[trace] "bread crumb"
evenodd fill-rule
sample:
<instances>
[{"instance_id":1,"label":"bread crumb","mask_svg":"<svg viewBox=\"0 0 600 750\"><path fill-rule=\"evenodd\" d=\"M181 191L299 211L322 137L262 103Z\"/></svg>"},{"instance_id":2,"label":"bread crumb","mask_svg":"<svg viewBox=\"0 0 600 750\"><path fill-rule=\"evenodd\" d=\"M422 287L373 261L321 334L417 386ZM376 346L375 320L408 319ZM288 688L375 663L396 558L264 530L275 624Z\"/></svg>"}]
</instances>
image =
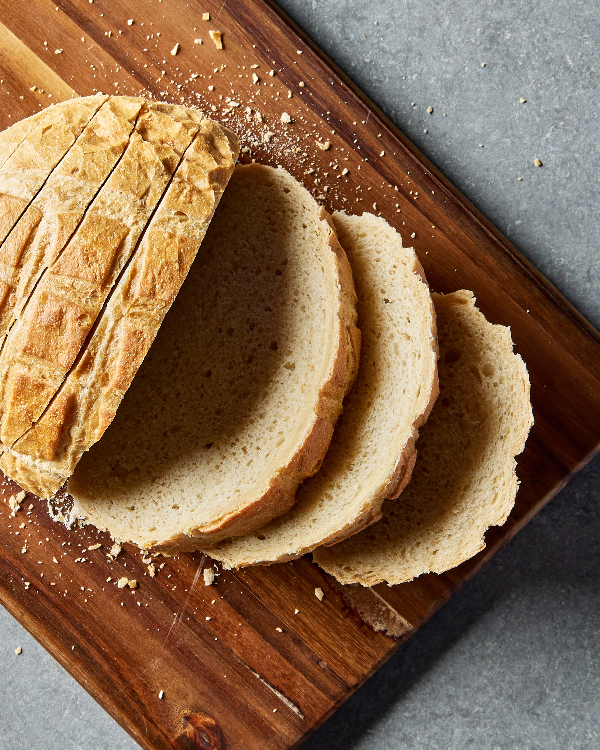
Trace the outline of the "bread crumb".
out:
<instances>
[{"instance_id":1,"label":"bread crumb","mask_svg":"<svg viewBox=\"0 0 600 750\"><path fill-rule=\"evenodd\" d=\"M344 176L348 174L349 172L348 168L344 168L341 173Z\"/></svg>"},{"instance_id":2,"label":"bread crumb","mask_svg":"<svg viewBox=\"0 0 600 750\"><path fill-rule=\"evenodd\" d=\"M59 54L63 53L64 50L61 48L56 48L54 52L55 54Z\"/></svg>"},{"instance_id":3,"label":"bread crumb","mask_svg":"<svg viewBox=\"0 0 600 750\"><path fill-rule=\"evenodd\" d=\"M128 584L129 582L127 578L123 577L118 580L117 585L119 589L125 588Z\"/></svg>"},{"instance_id":4,"label":"bread crumb","mask_svg":"<svg viewBox=\"0 0 600 750\"><path fill-rule=\"evenodd\" d=\"M128 21L127 19L127 25L132 26L134 24L134 20L133 19L129 19Z\"/></svg>"},{"instance_id":5,"label":"bread crumb","mask_svg":"<svg viewBox=\"0 0 600 750\"><path fill-rule=\"evenodd\" d=\"M481 68L486 67L486 63L484 62L483 61L480 65Z\"/></svg>"},{"instance_id":6,"label":"bread crumb","mask_svg":"<svg viewBox=\"0 0 600 750\"><path fill-rule=\"evenodd\" d=\"M283 112L281 115L281 122L285 124L288 124L292 122L292 119L288 112Z\"/></svg>"},{"instance_id":7,"label":"bread crumb","mask_svg":"<svg viewBox=\"0 0 600 750\"><path fill-rule=\"evenodd\" d=\"M194 43L200 45L202 44L202 39L200 38L198 38L194 40Z\"/></svg>"},{"instance_id":8,"label":"bread crumb","mask_svg":"<svg viewBox=\"0 0 600 750\"><path fill-rule=\"evenodd\" d=\"M328 151L331 145L330 141L329 140L324 142L317 141L316 144L319 149L323 151Z\"/></svg>"},{"instance_id":9,"label":"bread crumb","mask_svg":"<svg viewBox=\"0 0 600 750\"><path fill-rule=\"evenodd\" d=\"M118 556L122 549L120 545L116 543L111 547L109 554L113 557L115 558Z\"/></svg>"},{"instance_id":10,"label":"bread crumb","mask_svg":"<svg viewBox=\"0 0 600 750\"><path fill-rule=\"evenodd\" d=\"M15 650L15 654L18 655L20 655L22 653L22 649L19 645Z\"/></svg>"},{"instance_id":11,"label":"bread crumb","mask_svg":"<svg viewBox=\"0 0 600 750\"><path fill-rule=\"evenodd\" d=\"M518 177L517 180L519 181L523 181L523 178L522 177Z\"/></svg>"},{"instance_id":12,"label":"bread crumb","mask_svg":"<svg viewBox=\"0 0 600 750\"><path fill-rule=\"evenodd\" d=\"M88 547L88 551L92 551L101 548L101 543L98 543Z\"/></svg>"},{"instance_id":13,"label":"bread crumb","mask_svg":"<svg viewBox=\"0 0 600 750\"><path fill-rule=\"evenodd\" d=\"M283 631L280 627L276 627L276 631L280 633L283 633Z\"/></svg>"},{"instance_id":14,"label":"bread crumb","mask_svg":"<svg viewBox=\"0 0 600 750\"><path fill-rule=\"evenodd\" d=\"M154 564L149 564L148 567L148 572L151 578L155 577L156 573L156 568Z\"/></svg>"},{"instance_id":15,"label":"bread crumb","mask_svg":"<svg viewBox=\"0 0 600 750\"><path fill-rule=\"evenodd\" d=\"M20 506L26 496L26 494L23 490L16 495L14 495L8 498L8 503L10 508L13 512L13 514L20 510Z\"/></svg>"},{"instance_id":16,"label":"bread crumb","mask_svg":"<svg viewBox=\"0 0 600 750\"><path fill-rule=\"evenodd\" d=\"M164 691L162 690L160 690L158 696L160 700L162 700L164 696Z\"/></svg>"},{"instance_id":17,"label":"bread crumb","mask_svg":"<svg viewBox=\"0 0 600 750\"><path fill-rule=\"evenodd\" d=\"M29 90L33 92L34 91L36 91L37 87L35 84L34 86L30 87L30 89Z\"/></svg>"},{"instance_id":18,"label":"bread crumb","mask_svg":"<svg viewBox=\"0 0 600 750\"><path fill-rule=\"evenodd\" d=\"M204 568L203 573L204 582L205 586L209 586L213 584L215 576L214 570L211 566L207 568Z\"/></svg>"},{"instance_id":19,"label":"bread crumb","mask_svg":"<svg viewBox=\"0 0 600 750\"><path fill-rule=\"evenodd\" d=\"M431 113L435 112L434 111L433 107L429 106L427 109L427 112L431 114Z\"/></svg>"},{"instance_id":20,"label":"bread crumb","mask_svg":"<svg viewBox=\"0 0 600 750\"><path fill-rule=\"evenodd\" d=\"M175 45L170 52L170 53L172 56L176 56L178 53L180 48L180 44L178 43L175 44Z\"/></svg>"},{"instance_id":21,"label":"bread crumb","mask_svg":"<svg viewBox=\"0 0 600 750\"><path fill-rule=\"evenodd\" d=\"M381 151L380 156L381 157L385 156L385 151Z\"/></svg>"},{"instance_id":22,"label":"bread crumb","mask_svg":"<svg viewBox=\"0 0 600 750\"><path fill-rule=\"evenodd\" d=\"M296 615L300 613L300 610L296 608L294 611L295 616Z\"/></svg>"},{"instance_id":23,"label":"bread crumb","mask_svg":"<svg viewBox=\"0 0 600 750\"><path fill-rule=\"evenodd\" d=\"M411 235L412 240L413 239L416 238L416 234L414 231Z\"/></svg>"},{"instance_id":24,"label":"bread crumb","mask_svg":"<svg viewBox=\"0 0 600 750\"><path fill-rule=\"evenodd\" d=\"M252 78L253 83L255 84L259 83L260 80L258 75L255 73L253 73Z\"/></svg>"},{"instance_id":25,"label":"bread crumb","mask_svg":"<svg viewBox=\"0 0 600 750\"><path fill-rule=\"evenodd\" d=\"M537 157L534 161L535 166L542 167L540 166L544 166L543 165L542 161L538 158Z\"/></svg>"},{"instance_id":26,"label":"bread crumb","mask_svg":"<svg viewBox=\"0 0 600 750\"><path fill-rule=\"evenodd\" d=\"M266 143L270 143L272 139L275 134L273 132L269 131L265 133L263 137L263 141Z\"/></svg>"},{"instance_id":27,"label":"bread crumb","mask_svg":"<svg viewBox=\"0 0 600 750\"><path fill-rule=\"evenodd\" d=\"M304 81L300 81L299 83L299 87L303 88L305 87L305 83Z\"/></svg>"},{"instance_id":28,"label":"bread crumb","mask_svg":"<svg viewBox=\"0 0 600 750\"><path fill-rule=\"evenodd\" d=\"M324 593L322 589L320 588L315 588L314 592L316 597L319 601L322 601L324 597Z\"/></svg>"},{"instance_id":29,"label":"bread crumb","mask_svg":"<svg viewBox=\"0 0 600 750\"><path fill-rule=\"evenodd\" d=\"M24 586L27 591L30 587L30 582L26 581L25 580L24 585Z\"/></svg>"},{"instance_id":30,"label":"bread crumb","mask_svg":"<svg viewBox=\"0 0 600 750\"><path fill-rule=\"evenodd\" d=\"M127 584L130 589L135 589L138 587L138 583L137 580L133 579L130 579Z\"/></svg>"},{"instance_id":31,"label":"bread crumb","mask_svg":"<svg viewBox=\"0 0 600 750\"><path fill-rule=\"evenodd\" d=\"M522 105L522 103L526 103L528 101L525 99L526 98L520 97L519 101Z\"/></svg>"},{"instance_id":32,"label":"bread crumb","mask_svg":"<svg viewBox=\"0 0 600 750\"><path fill-rule=\"evenodd\" d=\"M210 19L210 13L208 12L204 12L202 15L202 20L205 21L209 21Z\"/></svg>"},{"instance_id":33,"label":"bread crumb","mask_svg":"<svg viewBox=\"0 0 600 750\"><path fill-rule=\"evenodd\" d=\"M222 32L214 30L209 30L209 34L215 45L218 50L222 50L223 48L222 36Z\"/></svg>"}]
</instances>

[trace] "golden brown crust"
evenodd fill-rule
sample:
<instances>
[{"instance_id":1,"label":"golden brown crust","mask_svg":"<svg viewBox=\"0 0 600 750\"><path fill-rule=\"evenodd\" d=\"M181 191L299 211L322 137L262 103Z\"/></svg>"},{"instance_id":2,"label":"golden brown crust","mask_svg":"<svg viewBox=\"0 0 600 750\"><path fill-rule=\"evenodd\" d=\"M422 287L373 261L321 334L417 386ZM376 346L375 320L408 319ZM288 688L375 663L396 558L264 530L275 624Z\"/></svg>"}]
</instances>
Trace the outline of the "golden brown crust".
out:
<instances>
[{"instance_id":1,"label":"golden brown crust","mask_svg":"<svg viewBox=\"0 0 600 750\"><path fill-rule=\"evenodd\" d=\"M98 439L109 424L124 393L148 349L165 314L188 270L200 242L176 230L164 219L183 207L197 224L201 215L207 224L214 209L200 193L208 187L222 191L237 156L231 154L237 138L193 110L174 105L146 103L123 156L65 247L80 218L63 212L55 220L52 235L55 261L40 280L30 301L9 338L0 365L5 390L14 393L14 372L27 380L29 398L3 399L2 436L6 447L12 446L11 458L3 459L23 487L48 498L64 483L82 452ZM128 320L115 322L101 331L112 337L116 326L122 335L112 369L104 376L105 393L93 394L100 399L95 409L89 403L90 393L82 394L82 380L94 370L88 351L83 351L88 335L120 273L135 249L133 271L141 265L140 284L129 284L128 311L119 310ZM193 141L196 162L183 161L168 191L162 195L185 152ZM217 164L213 174L205 168L209 160L215 165L213 153L227 152L228 164ZM160 200L151 231L146 233L136 249L143 226ZM82 404L92 418L88 431L80 423ZM79 428L78 434L70 439L71 429ZM88 172L98 165L87 161ZM111 102L119 104L122 97L112 97ZM71 377L65 378L79 357ZM141 310L147 320L138 320Z\"/></svg>"}]
</instances>

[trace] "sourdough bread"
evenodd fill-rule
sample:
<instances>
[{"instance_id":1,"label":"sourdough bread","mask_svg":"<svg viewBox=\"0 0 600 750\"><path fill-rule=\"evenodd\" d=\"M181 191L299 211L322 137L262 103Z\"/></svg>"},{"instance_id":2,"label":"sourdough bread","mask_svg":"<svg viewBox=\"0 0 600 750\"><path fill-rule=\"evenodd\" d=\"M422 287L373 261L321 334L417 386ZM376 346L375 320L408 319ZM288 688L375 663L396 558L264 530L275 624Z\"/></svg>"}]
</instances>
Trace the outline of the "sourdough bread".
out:
<instances>
[{"instance_id":1,"label":"sourdough bread","mask_svg":"<svg viewBox=\"0 0 600 750\"><path fill-rule=\"evenodd\" d=\"M316 549L312 557L324 569L342 583L359 583L369 587L385 580L390 584L402 583L427 572L441 573L458 565L484 548L484 534L489 526L503 524L513 506L518 486L515 457L522 451L533 420L530 402L528 373L521 357L514 352L509 328L489 323L477 308L471 292L461 291L446 296L433 295L436 310L440 353L439 366L440 395L417 443L419 454L411 481L400 497L383 504L383 518L376 524L340 544Z\"/></svg>"},{"instance_id":2,"label":"sourdough bread","mask_svg":"<svg viewBox=\"0 0 600 750\"><path fill-rule=\"evenodd\" d=\"M65 155L91 119L108 97L100 95L60 103L16 124L2 133L0 137L0 241L0 263L13 267L12 260L15 251L5 245L6 238L43 185L53 170ZM23 232L28 225L30 233L37 224L31 216L29 224L22 227Z\"/></svg>"},{"instance_id":3,"label":"sourdough bread","mask_svg":"<svg viewBox=\"0 0 600 750\"><path fill-rule=\"evenodd\" d=\"M317 470L330 442L345 393L354 376L358 358L354 288L350 268L326 213L285 170L252 165L237 167L188 277L105 437L90 450L79 463L67 487L74 499L72 515L109 532L116 540L133 542L143 548L171 553L209 545L227 536L248 533L290 509L299 482Z\"/></svg>"},{"instance_id":4,"label":"sourdough bread","mask_svg":"<svg viewBox=\"0 0 600 750\"><path fill-rule=\"evenodd\" d=\"M412 248L404 248L399 234L382 219L369 214L351 216L338 212L333 215L336 232L351 264L358 299L357 310L362 339L360 364L356 381L348 394L329 449L319 473L300 486L295 506L285 515L250 535L226 540L208 552L227 568L294 559L322 544L336 542L349 536L380 518L382 500L398 496L409 480L416 454L414 446L419 427L425 420L437 395L437 349L433 306L422 269Z\"/></svg>"},{"instance_id":5,"label":"sourdough bread","mask_svg":"<svg viewBox=\"0 0 600 750\"><path fill-rule=\"evenodd\" d=\"M126 148L137 118L144 103L144 99L129 97L109 97L100 107L66 154L52 171L0 247L3 262L11 268L10 281L0 295L0 342L19 316L41 275L56 259L77 227L89 205L100 189Z\"/></svg>"},{"instance_id":6,"label":"sourdough bread","mask_svg":"<svg viewBox=\"0 0 600 750\"><path fill-rule=\"evenodd\" d=\"M87 347L88 340L106 306L108 298L131 258L140 252L140 239L172 180L174 174L206 119L199 112L179 106L145 102L131 97L112 97L99 109L98 116L53 171L35 200L39 226L22 245L19 258L24 259L17 290L11 305L12 324L0 356L0 435L3 453L0 459L0 468L23 487L43 497L50 497L66 479L52 465L58 451L67 449L64 439L74 413L72 399L57 410L54 398ZM165 257L150 260L149 272L164 274ZM231 173L237 154L232 152L225 131L218 128L228 146L228 168ZM203 164L197 163L196 183L208 177ZM8 240L28 217L29 208L18 222ZM196 250L200 240L192 233L190 239ZM186 233L183 228L175 238L175 246ZM12 163L19 152L18 148L3 168ZM203 139L198 152L209 147ZM186 225L182 211L179 227ZM192 194L195 187L186 185Z\"/></svg>"}]
</instances>

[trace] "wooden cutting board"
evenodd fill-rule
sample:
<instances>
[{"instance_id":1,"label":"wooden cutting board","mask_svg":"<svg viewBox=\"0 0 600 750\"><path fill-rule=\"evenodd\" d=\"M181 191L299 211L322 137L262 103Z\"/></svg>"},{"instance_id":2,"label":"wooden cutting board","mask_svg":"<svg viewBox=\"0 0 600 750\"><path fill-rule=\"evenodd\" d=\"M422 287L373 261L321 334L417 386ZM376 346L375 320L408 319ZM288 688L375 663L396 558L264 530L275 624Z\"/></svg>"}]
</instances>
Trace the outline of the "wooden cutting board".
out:
<instances>
[{"instance_id":1,"label":"wooden cutting board","mask_svg":"<svg viewBox=\"0 0 600 750\"><path fill-rule=\"evenodd\" d=\"M90 530L68 530L50 519L42 502L29 497L14 516L6 503L1 506L0 601L144 748L288 749L296 747L552 497L598 450L600 443L600 336L561 296L275 8L263 0L138 0L134 5L120 0L0 0L0 126L4 128L54 101L98 91L152 96L202 107L239 132L247 149L243 158L284 165L330 209L380 213L414 245L434 290L473 289L488 320L511 326L516 348L530 368L535 423L518 469L522 483L513 513L504 527L488 531L486 551L445 575L427 575L405 585L367 590L337 587L307 558L288 564L219 575L214 586L205 587L200 569L208 562L199 554L168 560L153 578L134 549L127 548L112 562L107 556L111 540ZM359 613L376 610L396 637L372 630ZM116 579L136 578L139 589L117 589ZM208 31L221 30L225 49L217 50ZM9 497L15 490L6 483L2 494ZM321 603L315 596L315 587L326 593Z\"/></svg>"}]
</instances>

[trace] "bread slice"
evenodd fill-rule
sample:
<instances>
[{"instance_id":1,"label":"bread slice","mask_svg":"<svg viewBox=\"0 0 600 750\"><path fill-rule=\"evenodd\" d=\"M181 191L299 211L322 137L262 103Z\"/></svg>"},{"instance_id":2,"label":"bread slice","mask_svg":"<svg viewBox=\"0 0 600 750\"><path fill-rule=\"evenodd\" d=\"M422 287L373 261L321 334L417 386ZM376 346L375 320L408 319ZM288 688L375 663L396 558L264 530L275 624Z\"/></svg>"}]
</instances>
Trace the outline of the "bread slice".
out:
<instances>
[{"instance_id":1,"label":"bread slice","mask_svg":"<svg viewBox=\"0 0 600 750\"><path fill-rule=\"evenodd\" d=\"M533 420L527 370L520 356L514 353L509 327L490 324L475 306L472 292L460 291L446 296L433 295L436 309L440 352L439 369L440 395L417 443L419 454L411 481L399 499L386 502L382 519L370 528L335 546L318 548L313 555L314 560L342 583L359 583L368 587L384 581L397 585L427 572L441 573L458 565L484 548L484 533L490 525L502 525L513 507L518 485L515 456L522 452Z\"/></svg>"},{"instance_id":2,"label":"bread slice","mask_svg":"<svg viewBox=\"0 0 600 750\"><path fill-rule=\"evenodd\" d=\"M299 481L315 472L327 450L346 390L355 373L357 358L355 297L350 268L326 213L285 170L250 164L237 168L212 222L197 259L156 340L104 438L83 457L67 486L75 501L71 516L108 530L115 539L170 553L206 546L230 535L247 534L290 509Z\"/></svg>"},{"instance_id":3,"label":"bread slice","mask_svg":"<svg viewBox=\"0 0 600 750\"><path fill-rule=\"evenodd\" d=\"M0 436L4 452L0 460L1 469L24 488L46 498L54 493L66 479L43 462L54 461L57 450L64 450L64 432L74 411L70 400L57 417L51 402L87 345L87 339L106 304L106 300L133 254L138 252L139 239L156 210L181 161L206 120L201 113L181 106L153 103L127 97L113 97L104 105L110 109L98 122L98 131L83 134L49 178L39 196L56 195L58 209L67 205L73 210L59 214L63 221L54 220L51 200L42 201L51 224L44 222L22 253L28 260L24 267L24 285L35 279L34 291L21 297L27 300L8 335L0 359ZM207 181L208 172L201 158L215 162L202 138L203 155L194 162L196 182ZM73 185L69 175L87 176L92 183L69 197ZM135 120L135 131L124 138L125 121ZM236 156L228 145L228 174L232 171ZM193 203L194 185L185 184L188 203ZM89 206L90 191L97 190L101 179L101 188ZM181 233L169 235L177 249ZM163 273L164 258L157 258L159 273ZM194 253L200 241L191 232ZM185 226L183 211L176 225Z\"/></svg>"},{"instance_id":4,"label":"bread slice","mask_svg":"<svg viewBox=\"0 0 600 750\"><path fill-rule=\"evenodd\" d=\"M358 316L362 337L361 359L356 382L344 401L344 410L337 424L330 447L320 471L299 488L296 504L287 514L248 536L226 540L208 552L212 557L221 561L227 568L294 559L322 544L346 538L380 518L382 500L400 495L410 477L416 454L414 446L419 427L425 420L437 395L437 349L433 306L422 269L412 248L404 248L399 234L381 218L368 214L353 217L337 211L333 216L336 232L352 266L358 301Z\"/></svg>"}]
</instances>

